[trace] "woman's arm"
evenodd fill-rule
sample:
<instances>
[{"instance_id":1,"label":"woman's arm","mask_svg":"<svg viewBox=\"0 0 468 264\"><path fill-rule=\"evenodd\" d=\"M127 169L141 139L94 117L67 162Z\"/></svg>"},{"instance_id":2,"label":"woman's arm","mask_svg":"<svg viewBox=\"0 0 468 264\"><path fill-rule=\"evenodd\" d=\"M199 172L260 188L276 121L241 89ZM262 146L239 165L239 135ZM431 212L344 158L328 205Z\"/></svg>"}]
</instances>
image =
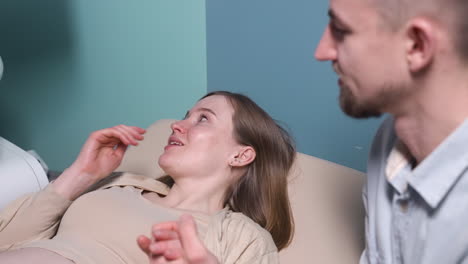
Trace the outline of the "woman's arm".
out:
<instances>
[{"instance_id":1,"label":"woman's arm","mask_svg":"<svg viewBox=\"0 0 468 264\"><path fill-rule=\"evenodd\" d=\"M72 202L56 193L51 184L39 192L22 196L11 203L0 213L0 251L7 250L31 241L48 238L52 237L55 233L60 219L63 214Z\"/></svg>"},{"instance_id":2,"label":"woman's arm","mask_svg":"<svg viewBox=\"0 0 468 264\"><path fill-rule=\"evenodd\" d=\"M143 140L144 129L137 127L133 127L122 125L93 132L86 141L78 157L71 166L62 173L53 184L56 191L64 197L70 200L74 200L96 183L107 176L117 168L121 162L126 149L128 145L137 145L139 140Z\"/></svg>"},{"instance_id":3,"label":"woman's arm","mask_svg":"<svg viewBox=\"0 0 468 264\"><path fill-rule=\"evenodd\" d=\"M117 168L121 161L128 145L138 145L137 141L142 140L145 129L120 125L115 127L100 130L92 133L83 146L79 155L72 165L53 182L48 185L45 189L37 193L21 197L5 208L0 214L0 251L10 249L30 241L49 238L54 236L62 216L72 202L94 184L108 175Z\"/></svg>"}]
</instances>

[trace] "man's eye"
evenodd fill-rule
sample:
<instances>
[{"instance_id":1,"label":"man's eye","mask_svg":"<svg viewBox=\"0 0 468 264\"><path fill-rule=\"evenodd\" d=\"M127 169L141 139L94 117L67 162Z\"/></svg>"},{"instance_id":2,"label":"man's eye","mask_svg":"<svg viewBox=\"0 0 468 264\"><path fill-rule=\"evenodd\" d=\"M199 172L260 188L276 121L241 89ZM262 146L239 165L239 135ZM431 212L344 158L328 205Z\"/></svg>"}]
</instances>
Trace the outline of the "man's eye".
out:
<instances>
[{"instance_id":1,"label":"man's eye","mask_svg":"<svg viewBox=\"0 0 468 264\"><path fill-rule=\"evenodd\" d=\"M332 23L330 25L330 29L332 34L334 38L338 40L342 40L349 32L348 30L343 29L339 27L338 27Z\"/></svg>"}]
</instances>

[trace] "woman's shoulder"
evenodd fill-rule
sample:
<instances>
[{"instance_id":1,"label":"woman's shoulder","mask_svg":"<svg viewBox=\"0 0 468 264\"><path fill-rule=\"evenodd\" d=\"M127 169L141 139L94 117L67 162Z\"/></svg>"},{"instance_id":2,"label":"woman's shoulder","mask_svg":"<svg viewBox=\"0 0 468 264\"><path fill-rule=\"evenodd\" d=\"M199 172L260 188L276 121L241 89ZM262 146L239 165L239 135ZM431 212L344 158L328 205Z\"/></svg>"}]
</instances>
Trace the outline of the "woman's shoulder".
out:
<instances>
[{"instance_id":1,"label":"woman's shoulder","mask_svg":"<svg viewBox=\"0 0 468 264\"><path fill-rule=\"evenodd\" d=\"M222 263L278 263L278 251L270 233L244 214L225 209L216 215L210 225L205 241L207 248L214 254L215 254Z\"/></svg>"},{"instance_id":2,"label":"woman's shoulder","mask_svg":"<svg viewBox=\"0 0 468 264\"><path fill-rule=\"evenodd\" d=\"M277 251L276 246L270 233L250 218L243 214L239 212L234 212L227 210L222 223L222 228L225 233L233 243L245 243L250 244L255 247L259 250L266 252L270 252Z\"/></svg>"}]
</instances>

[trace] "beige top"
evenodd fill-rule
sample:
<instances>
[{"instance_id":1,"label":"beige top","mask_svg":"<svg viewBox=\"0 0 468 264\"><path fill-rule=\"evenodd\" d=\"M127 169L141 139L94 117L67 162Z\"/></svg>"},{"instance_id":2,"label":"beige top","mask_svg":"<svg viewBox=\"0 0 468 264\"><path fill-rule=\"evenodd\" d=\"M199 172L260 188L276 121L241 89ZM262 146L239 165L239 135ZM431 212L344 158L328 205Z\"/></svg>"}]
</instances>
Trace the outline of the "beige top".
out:
<instances>
[{"instance_id":1,"label":"beige top","mask_svg":"<svg viewBox=\"0 0 468 264\"><path fill-rule=\"evenodd\" d=\"M0 251L28 247L39 247L55 252L79 264L104 263L148 263L147 257L138 247L136 239L139 234L149 234L153 224L161 221L176 220L183 211L160 206L142 197L143 190L155 192L163 195L167 194L168 188L164 184L144 176L126 173L91 192L86 193L72 203L55 193L51 185L47 186L43 191L17 199L0 214ZM191 212L196 221L200 238L211 252L223 263L278 263L278 253L270 234L249 218L240 213L234 213L226 208L212 216Z\"/></svg>"}]
</instances>

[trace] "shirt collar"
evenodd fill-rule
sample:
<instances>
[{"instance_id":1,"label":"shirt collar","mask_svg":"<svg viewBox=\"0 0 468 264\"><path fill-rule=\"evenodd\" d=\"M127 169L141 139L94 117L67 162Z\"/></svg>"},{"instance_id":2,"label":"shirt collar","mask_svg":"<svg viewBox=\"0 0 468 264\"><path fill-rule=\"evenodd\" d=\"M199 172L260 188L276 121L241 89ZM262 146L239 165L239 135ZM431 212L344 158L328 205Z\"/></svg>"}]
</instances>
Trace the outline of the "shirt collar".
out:
<instances>
[{"instance_id":1,"label":"shirt collar","mask_svg":"<svg viewBox=\"0 0 468 264\"><path fill-rule=\"evenodd\" d=\"M397 140L389 155L387 160L387 164L385 170L385 175L387 180L393 187L398 193L402 194L407 190L408 184L407 178L411 171L410 163L412 159L410 154L406 147L402 142L397 139Z\"/></svg>"},{"instance_id":2,"label":"shirt collar","mask_svg":"<svg viewBox=\"0 0 468 264\"><path fill-rule=\"evenodd\" d=\"M411 164L413 159L409 152L402 142L397 141L389 156L386 168L386 176L388 181L395 189L401 193L405 191L409 185L422 197L431 208L436 208L448 193L468 166L468 120L466 120L448 137L425 159L413 170L411 170Z\"/></svg>"}]
</instances>

